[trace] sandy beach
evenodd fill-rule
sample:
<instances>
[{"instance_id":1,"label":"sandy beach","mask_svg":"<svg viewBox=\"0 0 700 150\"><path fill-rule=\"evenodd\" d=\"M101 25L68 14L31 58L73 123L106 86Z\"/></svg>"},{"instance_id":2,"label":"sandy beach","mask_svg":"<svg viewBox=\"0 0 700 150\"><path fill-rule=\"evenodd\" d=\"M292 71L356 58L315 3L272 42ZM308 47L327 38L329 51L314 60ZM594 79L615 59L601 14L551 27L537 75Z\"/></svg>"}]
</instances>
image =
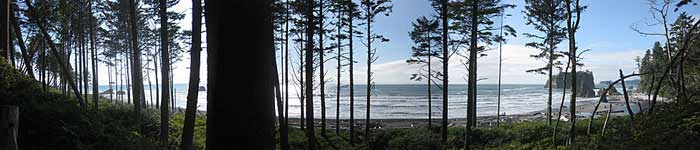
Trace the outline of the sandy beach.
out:
<instances>
[{"instance_id":1,"label":"sandy beach","mask_svg":"<svg viewBox=\"0 0 700 150\"><path fill-rule=\"evenodd\" d=\"M404 128L413 128L426 127L428 123L427 119L371 119L372 125L375 128L381 129ZM612 104L612 108L611 116L621 116L628 115L623 95L611 95L607 97L607 102L602 102L596 112L596 118L605 116L610 108L610 104ZM545 109L524 114L504 115L500 116L501 123L509 123L526 122L546 120ZM649 105L649 101L646 94L640 93L634 93L630 92L630 107L634 113L638 113L641 107L641 111L646 111ZM589 118L598 100L591 102L582 102L577 107L577 119L582 119ZM478 126L496 126L497 116L493 115L494 116L481 116L477 117L477 122ZM465 126L465 118L449 118L449 126ZM570 115L568 105L569 104L565 104L562 113L561 121L568 121ZM359 128L364 128L366 120L362 116L355 119L355 126ZM289 123L292 128L300 128L300 118L290 118ZM336 123L335 118L326 118L327 129L335 129ZM347 130L349 126L349 119L340 119L340 125L342 130ZM433 126L439 126L441 123L441 118L435 117L432 121ZM315 118L315 126L320 127L321 118ZM558 113L558 108L553 108L553 118L556 118ZM663 102L663 98L659 98L659 102Z\"/></svg>"}]
</instances>

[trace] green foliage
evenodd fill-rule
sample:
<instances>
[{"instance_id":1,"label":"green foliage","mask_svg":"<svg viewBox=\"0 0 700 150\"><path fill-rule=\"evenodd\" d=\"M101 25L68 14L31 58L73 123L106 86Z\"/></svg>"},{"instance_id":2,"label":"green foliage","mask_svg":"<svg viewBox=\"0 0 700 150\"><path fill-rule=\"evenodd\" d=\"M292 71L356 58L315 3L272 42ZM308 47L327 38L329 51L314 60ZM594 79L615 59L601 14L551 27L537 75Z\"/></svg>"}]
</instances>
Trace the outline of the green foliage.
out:
<instances>
[{"instance_id":1,"label":"green foliage","mask_svg":"<svg viewBox=\"0 0 700 150\"><path fill-rule=\"evenodd\" d=\"M99 110L82 110L74 97L63 95L61 91L54 89L43 91L40 84L32 79L23 75L5 63L7 62L0 57L0 98L0 105L18 105L20 110L20 117L18 142L21 149L71 149L104 150L151 149L158 149L159 119L158 110L152 109L142 110L143 116L140 120L135 119L132 106L113 103L104 100L100 101ZM179 144L184 114L176 113L170 123L170 131L176 134L171 134L170 140L174 148ZM206 117L198 116L195 127L195 146L199 149L204 149L204 145L206 130Z\"/></svg>"}]
</instances>

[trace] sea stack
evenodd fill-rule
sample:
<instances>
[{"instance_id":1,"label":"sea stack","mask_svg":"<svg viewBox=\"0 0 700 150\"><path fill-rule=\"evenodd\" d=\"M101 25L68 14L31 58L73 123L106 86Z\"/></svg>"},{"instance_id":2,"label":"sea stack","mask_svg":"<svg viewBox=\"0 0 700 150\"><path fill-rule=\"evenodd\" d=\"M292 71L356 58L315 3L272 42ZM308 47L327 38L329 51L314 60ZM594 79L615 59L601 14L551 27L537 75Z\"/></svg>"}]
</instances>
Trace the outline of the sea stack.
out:
<instances>
[{"instance_id":1,"label":"sea stack","mask_svg":"<svg viewBox=\"0 0 700 150\"><path fill-rule=\"evenodd\" d=\"M591 71L587 70L583 71L577 72L577 82L579 87L577 89L577 97L595 97L596 93L592 90L595 88L594 81L593 73ZM569 72L564 72L554 76L553 88L559 89L563 88L564 82L564 78L565 76L567 80L571 79L571 73ZM571 89L572 89L571 84L567 82L568 87L566 88ZM545 87L548 87L549 80L545 83Z\"/></svg>"}]
</instances>

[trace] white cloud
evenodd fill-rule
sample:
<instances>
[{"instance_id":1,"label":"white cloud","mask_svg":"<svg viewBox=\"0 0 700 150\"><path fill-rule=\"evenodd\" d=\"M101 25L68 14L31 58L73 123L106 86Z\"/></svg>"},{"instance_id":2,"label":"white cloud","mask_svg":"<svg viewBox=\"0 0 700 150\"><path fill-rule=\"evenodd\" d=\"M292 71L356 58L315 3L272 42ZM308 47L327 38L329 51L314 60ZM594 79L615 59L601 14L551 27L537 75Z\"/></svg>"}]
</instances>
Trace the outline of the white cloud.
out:
<instances>
[{"instance_id":1,"label":"white cloud","mask_svg":"<svg viewBox=\"0 0 700 150\"><path fill-rule=\"evenodd\" d=\"M527 73L526 70L541 67L545 65L544 61L534 59L529 56L538 52L537 50L520 45L503 45L502 83L507 84L544 84L547 76L533 73ZM582 62L586 65L578 70L591 70L594 74L595 82L619 78L618 69L623 69L627 75L636 69L634 58L643 54L642 50L632 50L616 51L594 50L584 54ZM419 82L410 80L411 74L416 73L421 65L411 65L405 62L405 58L371 65L376 84L422 84ZM478 63L478 73L479 78L486 78L478 82L481 84L496 84L498 81L498 49L494 49L486 52L487 56L479 58ZM461 56L455 55L450 59L449 70L449 77L450 83L457 84L462 84L467 82L465 80L467 72L463 65L460 63ZM366 84L366 64L362 63L356 63L355 66L354 76L356 84ZM329 73L328 78L335 82L335 62L331 62L326 65L334 66L328 71ZM433 69L441 70L442 67L440 61L434 61ZM348 77L347 72L343 72L342 83L348 83ZM597 48L602 48L607 46L593 46ZM607 45L598 43L593 45Z\"/></svg>"}]
</instances>

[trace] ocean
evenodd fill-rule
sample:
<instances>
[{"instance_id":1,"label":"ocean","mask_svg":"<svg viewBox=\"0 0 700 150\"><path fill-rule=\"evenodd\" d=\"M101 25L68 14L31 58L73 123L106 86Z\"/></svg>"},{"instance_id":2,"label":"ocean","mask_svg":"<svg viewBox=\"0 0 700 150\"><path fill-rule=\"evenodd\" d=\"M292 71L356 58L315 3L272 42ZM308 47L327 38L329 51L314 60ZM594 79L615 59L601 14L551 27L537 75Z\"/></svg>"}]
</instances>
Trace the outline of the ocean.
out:
<instances>
[{"instance_id":1,"label":"ocean","mask_svg":"<svg viewBox=\"0 0 700 150\"><path fill-rule=\"evenodd\" d=\"M371 98L370 110L372 119L427 119L429 114L434 118L440 118L442 115L442 91L438 86L433 86L431 95L432 99L432 111L429 112L427 85L411 84L405 85L375 85ZM532 113L536 111L541 111L546 109L548 93L546 88L542 85L504 84L501 88L501 112L507 115ZM477 116L495 116L497 113L497 100L498 86L495 84L479 84L477 91ZM465 118L467 105L466 101L467 93L467 85L454 84L449 86L448 97L448 118ZM366 104L366 85L355 85L354 117L359 119L365 118ZM337 104L335 85L326 88L326 117L330 119L335 119ZM350 110L349 97L349 86L341 86L340 99L340 119L348 119ZM300 111L299 98L297 98L298 89L294 89L290 84L290 90L289 99L289 114L290 118L298 118ZM561 101L562 93L561 89L555 89L553 93L553 100L552 107L557 109ZM321 107L319 94L315 94L314 99L314 116L320 116ZM580 98L576 101L580 104L593 102L599 98ZM570 93L568 90L565 105L568 105ZM319 93L317 89L315 93Z\"/></svg>"},{"instance_id":2,"label":"ocean","mask_svg":"<svg viewBox=\"0 0 700 150\"><path fill-rule=\"evenodd\" d=\"M402 85L375 85L371 98L371 118L376 119L427 119L429 113L434 118L440 118L442 114L442 90L437 86L432 86L432 112L427 111L429 107L428 100L427 85L410 84ZM545 110L547 101L547 89L542 85L508 84L503 84L501 94L501 112L507 115L524 114ZM493 116L497 114L497 84L479 84L477 91L477 116ZM449 87L448 96L449 118L466 118L466 107L467 85L461 84L454 84ZM354 106L355 118L365 118L366 104L366 85L355 85L355 101ZM337 102L335 85L331 83L326 86L326 118L335 119ZM300 102L298 96L298 90L295 85L289 85L289 117L294 118L299 118L300 110ZM348 85L342 85L340 95L340 119L348 119L350 107L349 100L349 89ZM175 92L176 106L182 108L186 107L187 84L174 84ZM317 88L314 92L314 113L317 118L321 115L320 93ZM206 91L200 91L198 98L198 110L206 111ZM562 95L561 89L554 89L552 107L556 110L560 103ZM147 84L145 87L145 96L148 103L161 93L156 92L154 83L152 96ZM578 104L592 103L599 98L578 98ZM568 105L571 91L567 91L567 97L564 102ZM101 92L110 88L102 84L99 88ZM110 97L106 93L105 97ZM116 91L120 89L115 87Z\"/></svg>"},{"instance_id":3,"label":"ocean","mask_svg":"<svg viewBox=\"0 0 700 150\"><path fill-rule=\"evenodd\" d=\"M181 108L186 108L188 84L174 84L175 93L174 96L175 102L175 106ZM160 96L160 92L156 91L156 85L160 89L160 84L152 84L152 87L149 88L148 84L146 82L144 86L146 101L150 104L152 100L155 104L156 95ZM198 96L198 100L197 109L205 111L207 106L207 100L206 102L207 95L207 91L199 91ZM98 88L100 92L105 91L109 89L109 85L100 85ZM115 92L120 90L118 86L112 85ZM109 94L101 94L101 96L109 98ZM126 86L123 86L121 90L126 91ZM124 96L123 100L125 103L128 99ZM116 98L116 94L112 95Z\"/></svg>"}]
</instances>

